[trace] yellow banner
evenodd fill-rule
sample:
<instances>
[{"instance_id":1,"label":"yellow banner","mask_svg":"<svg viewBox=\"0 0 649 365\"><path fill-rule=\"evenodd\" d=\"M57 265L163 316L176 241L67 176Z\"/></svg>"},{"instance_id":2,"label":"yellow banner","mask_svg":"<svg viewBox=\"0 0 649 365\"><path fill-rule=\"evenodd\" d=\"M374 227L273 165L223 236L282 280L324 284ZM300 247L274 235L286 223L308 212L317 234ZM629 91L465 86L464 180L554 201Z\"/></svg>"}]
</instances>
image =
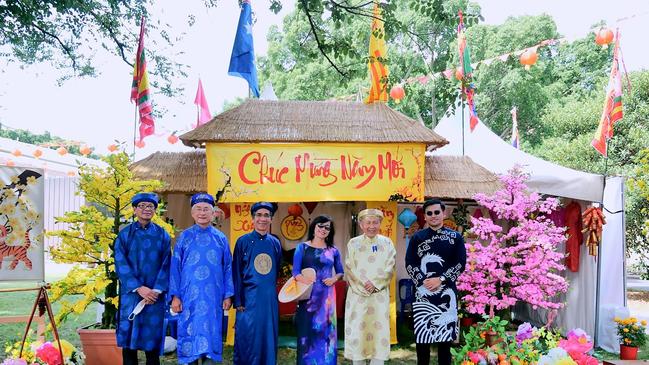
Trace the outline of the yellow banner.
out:
<instances>
[{"instance_id":1,"label":"yellow banner","mask_svg":"<svg viewBox=\"0 0 649 365\"><path fill-rule=\"evenodd\" d=\"M423 200L424 186L425 145L416 143L358 144L319 143L315 144L294 143L280 144L210 144L206 148L208 175L208 191L213 194L224 189L223 202L245 202L264 201L283 202L306 201L388 201L391 197L419 201Z\"/></svg>"},{"instance_id":2,"label":"yellow banner","mask_svg":"<svg viewBox=\"0 0 649 365\"><path fill-rule=\"evenodd\" d=\"M381 223L380 234L390 238L395 246L396 251L397 239L397 202L367 202L367 208L379 209L384 213L384 218ZM396 268L391 281L390 288L390 344L397 344L396 313Z\"/></svg>"},{"instance_id":3,"label":"yellow banner","mask_svg":"<svg viewBox=\"0 0 649 365\"><path fill-rule=\"evenodd\" d=\"M250 212L251 204L230 204L230 248L233 253L237 239L246 234L252 231L252 217ZM230 345L234 345L234 340L236 311L234 307L228 311L228 323L226 344Z\"/></svg>"}]
</instances>

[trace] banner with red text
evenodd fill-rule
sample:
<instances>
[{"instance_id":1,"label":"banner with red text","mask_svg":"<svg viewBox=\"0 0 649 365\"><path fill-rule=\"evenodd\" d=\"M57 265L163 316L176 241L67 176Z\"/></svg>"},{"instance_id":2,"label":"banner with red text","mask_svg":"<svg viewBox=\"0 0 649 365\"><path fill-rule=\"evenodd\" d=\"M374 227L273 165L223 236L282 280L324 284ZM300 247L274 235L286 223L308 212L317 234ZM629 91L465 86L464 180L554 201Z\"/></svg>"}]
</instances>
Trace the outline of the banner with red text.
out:
<instances>
[{"instance_id":1,"label":"banner with red text","mask_svg":"<svg viewBox=\"0 0 649 365\"><path fill-rule=\"evenodd\" d=\"M222 202L249 202L262 201L283 202L306 201L387 201L392 198L422 201L424 193L424 179L425 145L412 143L358 144L321 143L314 144L298 143L263 143L259 144L211 143L206 146L208 174L208 191L213 194L226 188Z\"/></svg>"}]
</instances>

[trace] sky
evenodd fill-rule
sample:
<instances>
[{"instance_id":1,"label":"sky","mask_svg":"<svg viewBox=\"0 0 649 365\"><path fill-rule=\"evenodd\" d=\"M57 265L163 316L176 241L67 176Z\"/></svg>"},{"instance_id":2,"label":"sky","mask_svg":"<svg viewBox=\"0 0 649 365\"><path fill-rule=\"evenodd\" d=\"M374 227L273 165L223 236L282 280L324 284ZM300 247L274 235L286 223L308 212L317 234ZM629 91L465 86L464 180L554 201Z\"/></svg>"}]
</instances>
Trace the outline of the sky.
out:
<instances>
[{"instance_id":1,"label":"sky","mask_svg":"<svg viewBox=\"0 0 649 365\"><path fill-rule=\"evenodd\" d=\"M100 153L107 153L107 146L116 140L132 142L134 127L134 105L130 103L131 68L116 56L99 53L94 61L101 74L94 78L78 78L69 80L60 85L56 82L61 73L47 64L22 67L0 61L0 122L11 127L25 129L38 133L46 131L66 139L86 142ZM221 111L224 101L248 96L247 83L243 79L226 75L239 14L237 0L219 1L217 8L205 9L201 1L189 2L163 0L156 2L156 15L171 23L174 31L186 31L186 35L174 48L174 52L185 52L178 60L190 66L188 78L176 81L185 88L185 93L171 100L153 93L153 98L167 110L164 116L156 121L157 136L148 137L144 148L136 150L136 161L158 150L174 151L191 150L180 142L174 145L168 144L166 137L173 131L186 131L196 119L196 107L193 103L199 76L213 115ZM511 16L549 14L555 19L559 32L570 40L587 35L592 24L604 19L609 27L620 27L622 35L621 45L627 70L649 69L645 24L649 22L649 0L617 0L613 2L602 0L478 0L486 24L499 25ZM256 55L264 55L267 51L266 33L272 24L281 25L283 17L294 7L294 0L285 0L283 10L277 15L268 10L268 2L256 0L253 5L257 20L253 30ZM190 13L197 17L194 27L187 27L187 17Z\"/></svg>"}]
</instances>

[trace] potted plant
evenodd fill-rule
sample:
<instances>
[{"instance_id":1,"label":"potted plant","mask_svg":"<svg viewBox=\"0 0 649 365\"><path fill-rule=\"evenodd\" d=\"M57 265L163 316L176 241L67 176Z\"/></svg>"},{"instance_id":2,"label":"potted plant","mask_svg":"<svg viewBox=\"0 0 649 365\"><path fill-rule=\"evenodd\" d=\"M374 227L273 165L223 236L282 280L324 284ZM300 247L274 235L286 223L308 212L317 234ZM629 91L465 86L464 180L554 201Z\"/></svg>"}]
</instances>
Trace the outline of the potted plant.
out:
<instances>
[{"instance_id":1,"label":"potted plant","mask_svg":"<svg viewBox=\"0 0 649 365\"><path fill-rule=\"evenodd\" d=\"M79 169L79 190L86 200L86 204L77 211L66 212L64 216L57 217L56 221L67 225L66 229L52 231L49 235L60 238L60 243L49 248L52 260L58 263L75 264L65 278L53 283L51 291L53 301L61 304L56 320L59 324L70 315L83 313L91 303L98 303L104 307L101 322L79 330L83 349L89 364L121 364L121 353L116 345L115 332L118 297L118 280L114 265L114 241L120 229L134 215L130 200L134 194L143 191L154 191L162 186L162 182L155 180L140 181L135 179L128 167L130 162L126 153L122 152L102 158L108 165L104 168L83 165ZM173 236L173 228L156 215L153 221L168 231ZM111 360L108 355L112 353L115 357ZM98 349L101 355L93 353ZM94 339L98 336L104 340Z\"/></svg>"},{"instance_id":2,"label":"potted plant","mask_svg":"<svg viewBox=\"0 0 649 365\"><path fill-rule=\"evenodd\" d=\"M614 320L617 325L617 334L620 340L620 359L625 360L636 360L637 358L638 348L644 345L647 340L646 327L647 323L645 320L639 321L634 317L622 319L616 317Z\"/></svg>"}]
</instances>

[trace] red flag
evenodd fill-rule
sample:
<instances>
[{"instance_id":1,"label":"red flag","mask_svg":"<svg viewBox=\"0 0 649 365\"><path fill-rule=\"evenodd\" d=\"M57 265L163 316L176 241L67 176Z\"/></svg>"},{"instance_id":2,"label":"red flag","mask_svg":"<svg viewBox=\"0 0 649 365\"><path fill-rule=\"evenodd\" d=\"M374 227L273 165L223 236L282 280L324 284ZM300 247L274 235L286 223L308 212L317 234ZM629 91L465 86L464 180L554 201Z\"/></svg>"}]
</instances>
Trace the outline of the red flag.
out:
<instances>
[{"instance_id":1,"label":"red flag","mask_svg":"<svg viewBox=\"0 0 649 365\"><path fill-rule=\"evenodd\" d=\"M197 91L194 102L198 108L198 113L196 127L204 124L210 121L212 117L209 108L204 92L201 80L199 79Z\"/></svg>"},{"instance_id":2,"label":"red flag","mask_svg":"<svg viewBox=\"0 0 649 365\"><path fill-rule=\"evenodd\" d=\"M599 125L591 144L599 153L606 157L607 155L607 141L613 137L613 125L623 117L622 95L621 76L619 66L619 29L616 35L616 41L613 56L613 63L607 88L605 101L602 114L600 120Z\"/></svg>"},{"instance_id":3,"label":"red flag","mask_svg":"<svg viewBox=\"0 0 649 365\"><path fill-rule=\"evenodd\" d=\"M152 114L152 105L150 97L150 93L148 79L148 74L146 68L145 50L144 45L145 21L143 16L141 19L141 26L138 46L136 58L134 66L133 77L131 92L131 102L135 101L138 106L140 121L139 132L140 130L140 142L146 137L155 133L155 129L154 120Z\"/></svg>"}]
</instances>

